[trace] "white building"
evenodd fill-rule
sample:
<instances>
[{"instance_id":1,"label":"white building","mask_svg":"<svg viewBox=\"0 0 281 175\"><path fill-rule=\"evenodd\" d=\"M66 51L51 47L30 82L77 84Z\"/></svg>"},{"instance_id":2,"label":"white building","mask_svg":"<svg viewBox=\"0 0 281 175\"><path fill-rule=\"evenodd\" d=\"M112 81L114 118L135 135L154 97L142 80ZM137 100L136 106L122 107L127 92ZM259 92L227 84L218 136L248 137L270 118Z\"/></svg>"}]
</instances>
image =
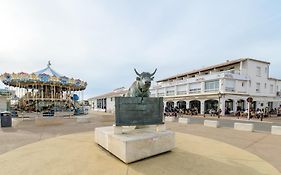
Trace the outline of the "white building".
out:
<instances>
[{"instance_id":1,"label":"white building","mask_svg":"<svg viewBox=\"0 0 281 175\"><path fill-rule=\"evenodd\" d=\"M88 99L89 103L92 104L93 107L95 111L102 111L107 112L114 113L115 109L115 98L113 97L124 96L127 92L128 91L125 87L121 87L121 88L116 89L111 92L98 96Z\"/></svg>"},{"instance_id":2,"label":"white building","mask_svg":"<svg viewBox=\"0 0 281 175\"><path fill-rule=\"evenodd\" d=\"M164 102L165 106L177 106L181 108L190 108L197 107L202 115L210 110L210 109L219 107L222 111L223 116L227 112L231 111L234 112L247 109L247 103L246 99L250 96L254 99L251 108L258 108L263 109L268 107L268 110L276 108L280 105L280 96L281 80L269 77L269 62L248 58L242 58L235 60L229 61L219 64L199 69L176 75L157 81L156 85L152 86L151 91L151 97L164 97Z\"/></svg>"},{"instance_id":3,"label":"white building","mask_svg":"<svg viewBox=\"0 0 281 175\"><path fill-rule=\"evenodd\" d=\"M1 112L5 111L10 110L11 100L12 98L11 97L15 96L15 92L7 89L0 89L0 112Z\"/></svg>"}]
</instances>

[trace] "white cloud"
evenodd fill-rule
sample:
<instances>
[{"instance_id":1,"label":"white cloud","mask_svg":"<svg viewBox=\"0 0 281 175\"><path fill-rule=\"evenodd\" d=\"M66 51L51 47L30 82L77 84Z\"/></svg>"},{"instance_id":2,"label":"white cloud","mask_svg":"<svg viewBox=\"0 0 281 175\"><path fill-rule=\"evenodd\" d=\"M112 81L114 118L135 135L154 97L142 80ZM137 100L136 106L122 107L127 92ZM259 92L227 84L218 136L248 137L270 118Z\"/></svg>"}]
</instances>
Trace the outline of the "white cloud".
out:
<instances>
[{"instance_id":1,"label":"white cloud","mask_svg":"<svg viewBox=\"0 0 281 175\"><path fill-rule=\"evenodd\" d=\"M129 86L135 77L133 70L134 66L140 71L153 71L157 66L156 80L171 75L208 65L218 63L230 58L254 56L261 59L265 58L275 64L280 64L280 27L279 2L268 2L264 0L257 1L253 0L247 1L198 1L193 0L185 1L178 0L174 1L167 0L163 1L114 1L110 0L94 1L88 0L76 1L72 0L28 1L14 1L0 1L0 50L1 72L18 72L22 71L31 72L43 68L49 59L52 61L54 69L63 74L88 81L89 85L87 91L88 96L100 94L120 86ZM272 73L277 74L278 66L272 65Z\"/></svg>"}]
</instances>

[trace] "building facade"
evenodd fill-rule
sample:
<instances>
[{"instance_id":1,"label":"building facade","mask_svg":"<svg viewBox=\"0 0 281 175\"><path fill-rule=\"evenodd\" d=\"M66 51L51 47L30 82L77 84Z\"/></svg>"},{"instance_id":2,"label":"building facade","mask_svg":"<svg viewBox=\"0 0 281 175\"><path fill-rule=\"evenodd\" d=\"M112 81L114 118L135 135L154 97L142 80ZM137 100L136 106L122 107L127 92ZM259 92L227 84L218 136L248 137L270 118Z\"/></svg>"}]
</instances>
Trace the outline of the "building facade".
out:
<instances>
[{"instance_id":1,"label":"building facade","mask_svg":"<svg viewBox=\"0 0 281 175\"><path fill-rule=\"evenodd\" d=\"M94 111L101 111L105 112L114 113L115 109L115 97L124 96L127 92L128 91L125 87L121 87L116 89L111 92L98 96L91 98L88 99L89 103L93 106Z\"/></svg>"},{"instance_id":2,"label":"building facade","mask_svg":"<svg viewBox=\"0 0 281 175\"><path fill-rule=\"evenodd\" d=\"M151 97L164 97L164 103L166 107L192 108L196 107L201 114L206 114L211 110L222 109L222 115L248 109L247 98L252 97L253 99L250 108L257 110L258 108L271 110L279 107L281 98L280 96L281 80L269 77L269 62L248 58L243 58L235 60L229 61L219 64L188 72L169 77L158 81L151 89Z\"/></svg>"},{"instance_id":3,"label":"building facade","mask_svg":"<svg viewBox=\"0 0 281 175\"><path fill-rule=\"evenodd\" d=\"M11 90L5 89L0 89L0 112L7 111L11 110L10 109L11 103L12 100L13 102L13 97L15 97L15 92Z\"/></svg>"}]
</instances>

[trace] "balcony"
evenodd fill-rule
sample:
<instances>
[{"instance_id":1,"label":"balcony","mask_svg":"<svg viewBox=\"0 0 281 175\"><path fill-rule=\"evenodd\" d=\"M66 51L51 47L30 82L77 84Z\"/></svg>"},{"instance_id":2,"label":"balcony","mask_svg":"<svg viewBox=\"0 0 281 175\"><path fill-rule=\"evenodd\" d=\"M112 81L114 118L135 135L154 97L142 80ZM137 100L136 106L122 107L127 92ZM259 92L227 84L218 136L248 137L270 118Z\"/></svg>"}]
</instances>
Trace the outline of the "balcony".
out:
<instances>
[{"instance_id":1,"label":"balcony","mask_svg":"<svg viewBox=\"0 0 281 175\"><path fill-rule=\"evenodd\" d=\"M207 93L214 92L218 92L220 90L217 88L215 89L205 89L206 94Z\"/></svg>"},{"instance_id":2,"label":"balcony","mask_svg":"<svg viewBox=\"0 0 281 175\"><path fill-rule=\"evenodd\" d=\"M210 74L204 75L198 75L198 76L186 79L179 80L175 80L168 82L160 82L156 84L153 88L157 88L173 86L178 85L184 84L191 83L201 82L214 80L224 78L238 80L249 80L249 78L245 75L240 74L240 72L238 71L226 71L222 72L215 72Z\"/></svg>"}]
</instances>

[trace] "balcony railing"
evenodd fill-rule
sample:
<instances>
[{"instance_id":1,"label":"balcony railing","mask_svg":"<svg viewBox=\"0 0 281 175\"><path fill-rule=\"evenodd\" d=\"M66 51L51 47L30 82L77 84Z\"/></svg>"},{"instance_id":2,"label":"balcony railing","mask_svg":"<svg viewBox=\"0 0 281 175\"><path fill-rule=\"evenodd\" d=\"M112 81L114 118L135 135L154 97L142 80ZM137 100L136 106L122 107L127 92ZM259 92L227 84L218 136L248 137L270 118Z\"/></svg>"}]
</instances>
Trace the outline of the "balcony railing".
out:
<instances>
[{"instance_id":1,"label":"balcony railing","mask_svg":"<svg viewBox=\"0 0 281 175\"><path fill-rule=\"evenodd\" d=\"M177 95L184 95L188 93L185 91L179 91L178 90Z\"/></svg>"},{"instance_id":2,"label":"balcony railing","mask_svg":"<svg viewBox=\"0 0 281 175\"><path fill-rule=\"evenodd\" d=\"M219 90L220 89L217 88L213 89L205 89L205 92L215 92Z\"/></svg>"},{"instance_id":3,"label":"balcony railing","mask_svg":"<svg viewBox=\"0 0 281 175\"><path fill-rule=\"evenodd\" d=\"M240 74L240 71L236 71L230 70L232 71L214 72L210 74L204 75L199 75L191 78L180 80L175 80L171 82L161 82L154 86L154 88L157 88L171 86L183 84L190 83L206 81L218 79L223 78L233 79L244 80L248 80L248 77L245 75Z\"/></svg>"},{"instance_id":4,"label":"balcony railing","mask_svg":"<svg viewBox=\"0 0 281 175\"><path fill-rule=\"evenodd\" d=\"M233 87L225 87L225 91L228 92L235 92L235 88Z\"/></svg>"}]
</instances>

